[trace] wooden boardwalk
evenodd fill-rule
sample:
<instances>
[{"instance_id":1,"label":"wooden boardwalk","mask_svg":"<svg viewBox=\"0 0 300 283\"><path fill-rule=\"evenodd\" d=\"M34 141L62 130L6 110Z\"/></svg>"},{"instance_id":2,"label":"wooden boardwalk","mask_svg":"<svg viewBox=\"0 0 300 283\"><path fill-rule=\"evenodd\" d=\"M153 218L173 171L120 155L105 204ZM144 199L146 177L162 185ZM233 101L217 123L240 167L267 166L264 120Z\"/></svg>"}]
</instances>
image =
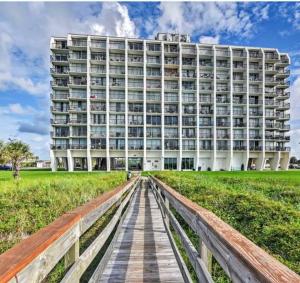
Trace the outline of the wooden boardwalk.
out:
<instances>
[{"instance_id":1,"label":"wooden boardwalk","mask_svg":"<svg viewBox=\"0 0 300 283\"><path fill-rule=\"evenodd\" d=\"M93 282L184 282L168 236L165 228L161 212L152 191L147 184L144 180L138 189L129 205L129 209L115 244L110 258L103 272L94 277Z\"/></svg>"}]
</instances>

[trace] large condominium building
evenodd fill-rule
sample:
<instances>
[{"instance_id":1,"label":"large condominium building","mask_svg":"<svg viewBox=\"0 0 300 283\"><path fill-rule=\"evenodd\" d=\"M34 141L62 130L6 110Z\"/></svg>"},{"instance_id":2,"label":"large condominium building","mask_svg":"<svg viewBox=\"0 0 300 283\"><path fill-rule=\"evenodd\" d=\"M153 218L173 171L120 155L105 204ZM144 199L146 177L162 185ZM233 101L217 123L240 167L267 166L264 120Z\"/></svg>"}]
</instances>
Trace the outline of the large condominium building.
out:
<instances>
[{"instance_id":1,"label":"large condominium building","mask_svg":"<svg viewBox=\"0 0 300 283\"><path fill-rule=\"evenodd\" d=\"M158 34L155 40L111 37L107 36L70 34L65 37L52 37L50 46L51 52L52 75L51 112L52 140L51 151L52 169L56 170L57 166L62 164L69 172L77 169L92 170L162 170L166 169L183 170L241 170L253 169L262 170L267 165L274 169L286 169L289 161L289 149L286 145L289 141L289 92L287 92L290 60L287 54L279 53L277 49L268 48L201 44L191 43L188 35L168 34Z\"/></svg>"}]
</instances>

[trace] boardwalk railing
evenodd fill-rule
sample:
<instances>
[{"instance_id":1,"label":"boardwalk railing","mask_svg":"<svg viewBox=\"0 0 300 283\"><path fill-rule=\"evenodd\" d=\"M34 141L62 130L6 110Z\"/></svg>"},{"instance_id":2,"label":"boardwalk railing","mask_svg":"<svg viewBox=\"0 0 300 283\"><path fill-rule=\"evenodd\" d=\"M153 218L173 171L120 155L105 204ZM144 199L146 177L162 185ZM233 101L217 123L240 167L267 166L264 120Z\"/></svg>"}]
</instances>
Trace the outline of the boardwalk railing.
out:
<instances>
[{"instance_id":1,"label":"boardwalk railing","mask_svg":"<svg viewBox=\"0 0 300 283\"><path fill-rule=\"evenodd\" d=\"M151 184L152 188L156 194L157 199L164 215L164 221L168 227L170 224L179 237L182 245L193 267L198 278L199 282L213 282L211 275L211 260L213 256L233 282L255 282L300 283L300 277L295 273L253 243L219 218L214 214L192 202L155 177L151 177ZM195 233L199 236L200 240L199 250L195 248L176 218L172 212L170 207L178 213ZM183 274L187 269L181 266Z\"/></svg>"},{"instance_id":2,"label":"boardwalk railing","mask_svg":"<svg viewBox=\"0 0 300 283\"><path fill-rule=\"evenodd\" d=\"M0 283L6 282L25 283L41 282L64 256L65 267L68 271L62 281L76 283L104 245L106 241L114 230L123 214L124 208L130 200L140 179L136 176L125 184L118 187L114 190L106 193L84 205L60 217L55 221L44 228L40 230L0 256ZM79 255L79 239L94 223L110 209L116 204L117 209L110 221L104 229L93 241L81 255Z\"/></svg>"}]
</instances>

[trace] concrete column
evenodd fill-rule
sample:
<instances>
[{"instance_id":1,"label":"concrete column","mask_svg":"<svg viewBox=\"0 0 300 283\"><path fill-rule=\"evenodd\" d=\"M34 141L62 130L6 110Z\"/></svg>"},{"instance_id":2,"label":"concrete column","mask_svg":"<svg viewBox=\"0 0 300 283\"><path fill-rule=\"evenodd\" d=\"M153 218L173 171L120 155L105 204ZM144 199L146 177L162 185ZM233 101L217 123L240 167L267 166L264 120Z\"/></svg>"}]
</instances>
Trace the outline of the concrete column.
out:
<instances>
[{"instance_id":1,"label":"concrete column","mask_svg":"<svg viewBox=\"0 0 300 283\"><path fill-rule=\"evenodd\" d=\"M195 45L196 51L196 159L194 163L195 164L194 167L197 172L199 166L200 152L200 143L199 138L200 140L200 134L199 127L200 121L199 117L200 109L199 102L200 104L199 97L199 50L198 45L199 44Z\"/></svg>"},{"instance_id":2,"label":"concrete column","mask_svg":"<svg viewBox=\"0 0 300 283\"><path fill-rule=\"evenodd\" d=\"M289 163L290 159L290 152L281 152L281 156L280 163L281 170L288 170Z\"/></svg>"},{"instance_id":3,"label":"concrete column","mask_svg":"<svg viewBox=\"0 0 300 283\"><path fill-rule=\"evenodd\" d=\"M259 152L259 156L256 163L256 170L260 171L264 169L265 167L265 154L261 152L260 154Z\"/></svg>"},{"instance_id":4,"label":"concrete column","mask_svg":"<svg viewBox=\"0 0 300 283\"><path fill-rule=\"evenodd\" d=\"M87 169L88 171L92 171L92 167L91 152L91 130L90 125L91 121L90 103L90 95L91 97L90 90L90 67L91 52L90 48L91 44L91 38L92 37L88 36L87 41Z\"/></svg>"},{"instance_id":5,"label":"concrete column","mask_svg":"<svg viewBox=\"0 0 300 283\"><path fill-rule=\"evenodd\" d=\"M73 159L72 155L71 150L68 149L67 152L68 166L68 170L69 172L73 172L74 170Z\"/></svg>"},{"instance_id":6,"label":"concrete column","mask_svg":"<svg viewBox=\"0 0 300 283\"><path fill-rule=\"evenodd\" d=\"M161 159L161 170L164 170L164 166L165 150L165 143L164 145L165 139L165 132L164 109L165 104L164 93L165 84L164 81L164 66L165 62L164 53L164 45L162 41L161 44L161 108L162 106L161 113L161 154L162 152Z\"/></svg>"},{"instance_id":7,"label":"concrete column","mask_svg":"<svg viewBox=\"0 0 300 283\"><path fill-rule=\"evenodd\" d=\"M262 77L263 75L262 81L263 79L262 88L262 109L263 113L262 122L262 151L261 153L263 161L263 165L261 170L263 170L265 167L265 54L263 48L262 51L261 49L263 56L262 61Z\"/></svg>"},{"instance_id":8,"label":"concrete column","mask_svg":"<svg viewBox=\"0 0 300 283\"><path fill-rule=\"evenodd\" d=\"M279 166L280 158L280 152L276 152L275 151L274 156L271 161L270 163L271 169L277 171Z\"/></svg>"},{"instance_id":9,"label":"concrete column","mask_svg":"<svg viewBox=\"0 0 300 283\"><path fill-rule=\"evenodd\" d=\"M128 40L126 37L125 42L125 170L128 171ZM146 109L143 110L146 111Z\"/></svg>"},{"instance_id":10,"label":"concrete column","mask_svg":"<svg viewBox=\"0 0 300 283\"><path fill-rule=\"evenodd\" d=\"M107 171L110 171L110 160L109 141L109 99L109 71L110 73L109 66L109 37L107 37L106 42L106 157Z\"/></svg>"},{"instance_id":11,"label":"concrete column","mask_svg":"<svg viewBox=\"0 0 300 283\"><path fill-rule=\"evenodd\" d=\"M246 152L245 152L243 160L244 168L245 172L248 168L248 165L250 153L250 145L249 138L250 140L249 127L249 51L247 47L246 50L246 57L247 55L246 64L246 106Z\"/></svg>"},{"instance_id":12,"label":"concrete column","mask_svg":"<svg viewBox=\"0 0 300 283\"><path fill-rule=\"evenodd\" d=\"M52 172L57 171L57 161L54 153L53 150L50 150L50 156L51 166L51 170L54 171Z\"/></svg>"},{"instance_id":13,"label":"concrete column","mask_svg":"<svg viewBox=\"0 0 300 283\"><path fill-rule=\"evenodd\" d=\"M227 157L226 168L227 171L230 171L232 166L233 152L233 100L233 58L232 47L229 47L230 59L230 95L229 93L230 99L230 125L229 134L230 138L229 145L229 149Z\"/></svg>"},{"instance_id":14,"label":"concrete column","mask_svg":"<svg viewBox=\"0 0 300 283\"><path fill-rule=\"evenodd\" d=\"M144 73L143 80L143 106L144 110L143 115L143 141L144 145L143 150L143 170L145 170L147 162L146 157L147 159L147 133L146 114L146 103L147 99L146 95L147 75L146 60L147 62L147 49L146 40L143 40L143 75Z\"/></svg>"},{"instance_id":15,"label":"concrete column","mask_svg":"<svg viewBox=\"0 0 300 283\"><path fill-rule=\"evenodd\" d=\"M215 46L213 46L213 70L214 74L213 85L213 145L212 145L213 147L211 163L211 170L214 171L215 171L216 165L216 159L217 151L216 146L217 148L216 137L216 53Z\"/></svg>"},{"instance_id":16,"label":"concrete column","mask_svg":"<svg viewBox=\"0 0 300 283\"><path fill-rule=\"evenodd\" d=\"M182 156L182 112L183 114L182 107L182 47L181 43L178 44L179 50L179 90L179 151L178 166L178 170L181 170Z\"/></svg>"}]
</instances>

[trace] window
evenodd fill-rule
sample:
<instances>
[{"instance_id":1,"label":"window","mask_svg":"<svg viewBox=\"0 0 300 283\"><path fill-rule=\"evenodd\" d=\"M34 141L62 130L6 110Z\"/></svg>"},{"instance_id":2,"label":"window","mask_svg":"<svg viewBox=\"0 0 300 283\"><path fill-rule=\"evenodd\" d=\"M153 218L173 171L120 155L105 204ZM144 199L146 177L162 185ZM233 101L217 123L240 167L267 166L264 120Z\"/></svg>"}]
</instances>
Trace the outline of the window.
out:
<instances>
[{"instance_id":1,"label":"window","mask_svg":"<svg viewBox=\"0 0 300 283\"><path fill-rule=\"evenodd\" d=\"M147 115L147 125L161 125L161 116L155 116Z\"/></svg>"},{"instance_id":2,"label":"window","mask_svg":"<svg viewBox=\"0 0 300 283\"><path fill-rule=\"evenodd\" d=\"M177 158L165 158L164 161L164 169L167 170L177 170Z\"/></svg>"},{"instance_id":3,"label":"window","mask_svg":"<svg viewBox=\"0 0 300 283\"><path fill-rule=\"evenodd\" d=\"M188 140L183 140L182 143L182 149L185 150L195 150L195 141L193 140L186 139Z\"/></svg>"},{"instance_id":4,"label":"window","mask_svg":"<svg viewBox=\"0 0 300 283\"><path fill-rule=\"evenodd\" d=\"M193 170L194 168L194 159L192 158L182 158L182 167L181 165L182 170Z\"/></svg>"},{"instance_id":5,"label":"window","mask_svg":"<svg viewBox=\"0 0 300 283\"><path fill-rule=\"evenodd\" d=\"M159 140L149 139L151 140L147 140L147 150L160 150L161 148L161 140Z\"/></svg>"},{"instance_id":6,"label":"window","mask_svg":"<svg viewBox=\"0 0 300 283\"><path fill-rule=\"evenodd\" d=\"M143 139L129 139L128 142L128 149L131 150L142 150L143 148Z\"/></svg>"},{"instance_id":7,"label":"window","mask_svg":"<svg viewBox=\"0 0 300 283\"><path fill-rule=\"evenodd\" d=\"M160 113L161 111L161 106L160 104L148 103L147 106L147 112L150 113Z\"/></svg>"},{"instance_id":8,"label":"window","mask_svg":"<svg viewBox=\"0 0 300 283\"><path fill-rule=\"evenodd\" d=\"M176 116L165 116L165 125L178 125L178 117Z\"/></svg>"},{"instance_id":9,"label":"window","mask_svg":"<svg viewBox=\"0 0 300 283\"><path fill-rule=\"evenodd\" d=\"M178 138L178 128L165 128L164 134L165 138Z\"/></svg>"},{"instance_id":10,"label":"window","mask_svg":"<svg viewBox=\"0 0 300 283\"><path fill-rule=\"evenodd\" d=\"M129 125L142 125L143 123L143 116L141 115L128 115L128 121Z\"/></svg>"}]
</instances>

